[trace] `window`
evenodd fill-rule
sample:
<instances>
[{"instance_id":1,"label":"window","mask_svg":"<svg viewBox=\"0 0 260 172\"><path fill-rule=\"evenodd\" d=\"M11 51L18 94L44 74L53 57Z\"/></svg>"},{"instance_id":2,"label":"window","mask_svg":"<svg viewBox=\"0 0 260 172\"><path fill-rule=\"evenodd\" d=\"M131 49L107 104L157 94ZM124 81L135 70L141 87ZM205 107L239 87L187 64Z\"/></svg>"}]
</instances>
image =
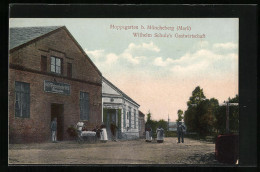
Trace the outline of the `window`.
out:
<instances>
[{"instance_id":1,"label":"window","mask_svg":"<svg viewBox=\"0 0 260 172\"><path fill-rule=\"evenodd\" d=\"M138 125L139 123L138 128L140 132L141 130L141 122L142 121L138 120Z\"/></svg>"},{"instance_id":2,"label":"window","mask_svg":"<svg viewBox=\"0 0 260 172\"><path fill-rule=\"evenodd\" d=\"M51 72L58 73L56 74L61 74L61 59L56 57L51 57Z\"/></svg>"},{"instance_id":3,"label":"window","mask_svg":"<svg viewBox=\"0 0 260 172\"><path fill-rule=\"evenodd\" d=\"M123 126L125 129L126 125L126 111L124 107L123 112Z\"/></svg>"},{"instance_id":4,"label":"window","mask_svg":"<svg viewBox=\"0 0 260 172\"><path fill-rule=\"evenodd\" d=\"M133 127L131 125L132 120L131 122L131 108L129 108L129 128Z\"/></svg>"},{"instance_id":5,"label":"window","mask_svg":"<svg viewBox=\"0 0 260 172\"><path fill-rule=\"evenodd\" d=\"M83 120L89 120L89 94L85 92L80 92L80 119Z\"/></svg>"},{"instance_id":6,"label":"window","mask_svg":"<svg viewBox=\"0 0 260 172\"><path fill-rule=\"evenodd\" d=\"M45 56L41 56L41 71L47 72L47 57Z\"/></svg>"},{"instance_id":7,"label":"window","mask_svg":"<svg viewBox=\"0 0 260 172\"><path fill-rule=\"evenodd\" d=\"M72 76L72 64L71 63L67 63L67 75L70 79Z\"/></svg>"},{"instance_id":8,"label":"window","mask_svg":"<svg viewBox=\"0 0 260 172\"><path fill-rule=\"evenodd\" d=\"M134 127L136 130L136 110L134 108Z\"/></svg>"},{"instance_id":9,"label":"window","mask_svg":"<svg viewBox=\"0 0 260 172\"><path fill-rule=\"evenodd\" d=\"M30 85L29 83L19 82L16 81L15 84L15 117L29 118L30 116Z\"/></svg>"}]
</instances>

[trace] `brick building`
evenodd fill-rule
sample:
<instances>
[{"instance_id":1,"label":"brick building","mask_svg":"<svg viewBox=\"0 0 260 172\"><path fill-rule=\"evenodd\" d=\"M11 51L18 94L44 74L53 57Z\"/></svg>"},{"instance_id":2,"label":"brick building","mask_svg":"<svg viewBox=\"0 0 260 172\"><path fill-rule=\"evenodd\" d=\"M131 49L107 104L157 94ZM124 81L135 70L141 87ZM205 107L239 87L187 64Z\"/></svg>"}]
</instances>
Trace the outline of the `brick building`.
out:
<instances>
[{"instance_id":1,"label":"brick building","mask_svg":"<svg viewBox=\"0 0 260 172\"><path fill-rule=\"evenodd\" d=\"M93 63L70 33L64 25L60 27L26 27L10 28L9 61L9 86L8 90L9 98L9 143L38 142L49 141L51 133L50 128L50 122L56 116L58 125L57 136L57 140L66 140L71 139L67 132L67 128L72 125L75 126L78 121L83 121L89 129L102 123L102 74Z\"/></svg>"}]
</instances>

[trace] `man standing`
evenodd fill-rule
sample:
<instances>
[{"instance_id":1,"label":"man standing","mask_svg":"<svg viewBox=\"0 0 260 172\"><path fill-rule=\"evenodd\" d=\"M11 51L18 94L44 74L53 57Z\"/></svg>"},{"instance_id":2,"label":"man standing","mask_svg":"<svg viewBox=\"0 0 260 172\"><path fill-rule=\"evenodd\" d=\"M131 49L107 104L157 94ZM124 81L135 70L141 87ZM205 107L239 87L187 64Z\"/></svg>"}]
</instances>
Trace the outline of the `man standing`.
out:
<instances>
[{"instance_id":1,"label":"man standing","mask_svg":"<svg viewBox=\"0 0 260 172\"><path fill-rule=\"evenodd\" d=\"M178 125L177 129L178 137L178 143L180 143L180 136L182 140L182 143L184 143L184 137L183 139L185 127L182 125L182 122L179 122Z\"/></svg>"},{"instance_id":2,"label":"man standing","mask_svg":"<svg viewBox=\"0 0 260 172\"><path fill-rule=\"evenodd\" d=\"M57 125L57 118L54 118L52 122L51 121L51 126L52 138L52 142L56 143L57 141L56 137Z\"/></svg>"}]
</instances>

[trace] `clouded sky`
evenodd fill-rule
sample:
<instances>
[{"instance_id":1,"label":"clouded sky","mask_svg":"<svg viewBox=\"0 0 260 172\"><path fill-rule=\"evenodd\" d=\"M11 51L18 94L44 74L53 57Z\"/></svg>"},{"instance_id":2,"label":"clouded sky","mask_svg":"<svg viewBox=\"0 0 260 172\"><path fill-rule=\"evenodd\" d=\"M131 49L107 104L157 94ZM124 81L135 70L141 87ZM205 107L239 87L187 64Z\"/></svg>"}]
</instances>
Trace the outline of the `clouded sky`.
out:
<instances>
[{"instance_id":1,"label":"clouded sky","mask_svg":"<svg viewBox=\"0 0 260 172\"><path fill-rule=\"evenodd\" d=\"M175 121L177 117L177 113L178 109L187 110L186 104L196 86L203 88L204 93L207 98L216 98L221 103L229 97L234 97L238 92L238 19L213 19L197 19L193 18L187 19L182 18L152 19L96 19L98 18L84 19L10 19L10 27L41 26L50 26L65 25L105 77L118 87L129 96L141 105L140 108L145 114L150 110L153 119L163 119L167 120L169 115L171 121ZM205 35L205 38L175 38L176 34L181 35ZM150 26L174 28L174 30L151 30L146 28ZM139 29L126 29L112 28L111 25L118 26L137 26ZM134 37L134 33L151 34L153 37ZM188 27L191 30L177 30L178 26ZM169 37L154 37L155 34L169 35Z\"/></svg>"}]
</instances>

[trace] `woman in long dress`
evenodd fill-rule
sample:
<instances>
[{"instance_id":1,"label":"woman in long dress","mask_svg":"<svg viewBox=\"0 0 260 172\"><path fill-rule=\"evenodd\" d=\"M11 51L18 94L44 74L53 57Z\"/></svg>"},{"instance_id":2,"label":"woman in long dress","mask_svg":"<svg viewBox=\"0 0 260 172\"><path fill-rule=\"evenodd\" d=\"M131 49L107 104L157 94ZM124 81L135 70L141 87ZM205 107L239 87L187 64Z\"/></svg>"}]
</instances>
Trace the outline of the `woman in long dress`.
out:
<instances>
[{"instance_id":1,"label":"woman in long dress","mask_svg":"<svg viewBox=\"0 0 260 172\"><path fill-rule=\"evenodd\" d=\"M147 128L146 131L146 142L151 142L152 140L152 128L150 127L151 128Z\"/></svg>"},{"instance_id":2,"label":"woman in long dress","mask_svg":"<svg viewBox=\"0 0 260 172\"><path fill-rule=\"evenodd\" d=\"M103 123L100 127L101 129L101 133L100 137L101 135L100 140L103 142L107 142L108 139L107 134L106 127Z\"/></svg>"},{"instance_id":3,"label":"woman in long dress","mask_svg":"<svg viewBox=\"0 0 260 172\"><path fill-rule=\"evenodd\" d=\"M159 143L163 143L164 139L164 131L162 127L160 125L159 129L158 127L156 131L157 135L157 142Z\"/></svg>"}]
</instances>

